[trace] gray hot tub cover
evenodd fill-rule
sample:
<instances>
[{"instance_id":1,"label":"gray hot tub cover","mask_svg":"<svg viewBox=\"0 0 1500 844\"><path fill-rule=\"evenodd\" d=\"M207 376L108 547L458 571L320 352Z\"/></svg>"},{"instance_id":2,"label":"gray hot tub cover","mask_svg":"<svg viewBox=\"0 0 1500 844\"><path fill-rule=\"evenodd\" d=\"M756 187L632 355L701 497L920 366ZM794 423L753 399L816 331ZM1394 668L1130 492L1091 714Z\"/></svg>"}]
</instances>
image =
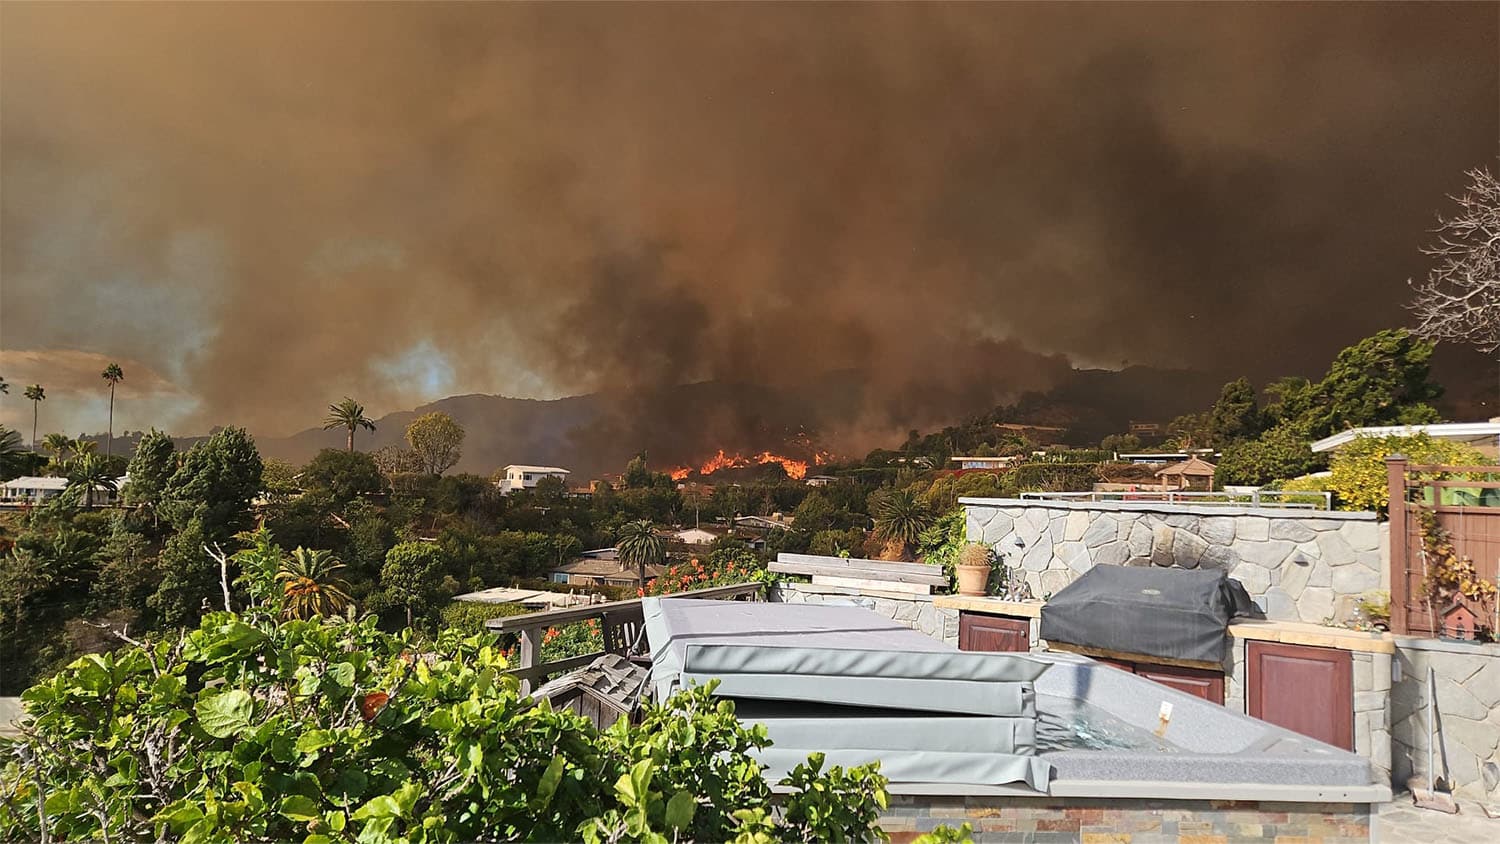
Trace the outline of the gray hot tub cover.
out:
<instances>
[{"instance_id":1,"label":"gray hot tub cover","mask_svg":"<svg viewBox=\"0 0 1500 844\"><path fill-rule=\"evenodd\" d=\"M1034 680L1051 666L1021 655L964 653L862 608L848 606L740 603L667 598L642 602L653 659L653 679L660 700L679 687L719 680L715 694L736 700L741 719L765 725L774 747L757 754L775 780L815 751L826 753L829 764L856 765L878 760L892 782L987 784L1023 782L1043 791L1052 768L1037 756Z\"/></svg>"},{"instance_id":2,"label":"gray hot tub cover","mask_svg":"<svg viewBox=\"0 0 1500 844\"><path fill-rule=\"evenodd\" d=\"M1045 640L1156 657L1219 663L1225 656L1227 625L1241 603L1249 603L1242 586L1223 571L1097 565L1058 592L1041 609L1040 637Z\"/></svg>"}]
</instances>

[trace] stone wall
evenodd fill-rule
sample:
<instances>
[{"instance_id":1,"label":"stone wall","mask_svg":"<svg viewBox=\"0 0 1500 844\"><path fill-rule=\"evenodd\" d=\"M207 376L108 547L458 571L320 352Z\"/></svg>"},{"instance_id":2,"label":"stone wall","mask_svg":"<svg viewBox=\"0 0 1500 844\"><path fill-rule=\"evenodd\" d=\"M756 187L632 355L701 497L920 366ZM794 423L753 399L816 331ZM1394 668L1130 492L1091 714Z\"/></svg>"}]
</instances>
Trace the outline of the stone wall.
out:
<instances>
[{"instance_id":1,"label":"stone wall","mask_svg":"<svg viewBox=\"0 0 1500 844\"><path fill-rule=\"evenodd\" d=\"M1320 842L1324 844L1363 844L1373 839L1369 806L1361 804L1095 798L891 795L889 807L880 822L894 844L904 844L942 824L955 828L966 822L972 825L976 842L1052 842L1076 844L1243 844L1267 842Z\"/></svg>"},{"instance_id":2,"label":"stone wall","mask_svg":"<svg viewBox=\"0 0 1500 844\"><path fill-rule=\"evenodd\" d=\"M1152 502L1084 502L965 498L968 538L994 547L1013 576L1024 577L1034 597L1046 599L1096 564L1221 568L1240 581L1271 619L1320 623L1345 610L1355 596L1384 587L1387 569L1384 534L1375 514L1171 504Z\"/></svg>"},{"instance_id":3,"label":"stone wall","mask_svg":"<svg viewBox=\"0 0 1500 844\"><path fill-rule=\"evenodd\" d=\"M1500 645L1400 637L1396 639L1397 678L1390 693L1392 729L1392 773L1398 787L1414 774L1427 775L1427 747L1428 667L1435 670L1437 691L1437 714L1456 794L1482 800L1487 796L1482 771L1486 762L1500 767ZM1436 773L1442 773L1441 753L1436 753ZM1500 798L1497 792L1489 797Z\"/></svg>"},{"instance_id":4,"label":"stone wall","mask_svg":"<svg viewBox=\"0 0 1500 844\"><path fill-rule=\"evenodd\" d=\"M775 602L854 605L863 607L955 647L958 643L958 610L934 607L933 596L806 583L782 582L770 591L768 600Z\"/></svg>"}]
</instances>

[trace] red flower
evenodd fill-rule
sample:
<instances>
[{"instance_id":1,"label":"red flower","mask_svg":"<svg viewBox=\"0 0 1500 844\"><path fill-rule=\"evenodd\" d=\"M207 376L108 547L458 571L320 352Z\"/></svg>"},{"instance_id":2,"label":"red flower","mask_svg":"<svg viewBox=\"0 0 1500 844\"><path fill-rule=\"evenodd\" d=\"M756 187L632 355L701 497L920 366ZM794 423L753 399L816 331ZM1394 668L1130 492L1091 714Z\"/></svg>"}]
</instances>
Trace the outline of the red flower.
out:
<instances>
[{"instance_id":1,"label":"red flower","mask_svg":"<svg viewBox=\"0 0 1500 844\"><path fill-rule=\"evenodd\" d=\"M637 593L639 597L645 597L645 590L638 587ZM654 585L654 580L651 584Z\"/></svg>"}]
</instances>

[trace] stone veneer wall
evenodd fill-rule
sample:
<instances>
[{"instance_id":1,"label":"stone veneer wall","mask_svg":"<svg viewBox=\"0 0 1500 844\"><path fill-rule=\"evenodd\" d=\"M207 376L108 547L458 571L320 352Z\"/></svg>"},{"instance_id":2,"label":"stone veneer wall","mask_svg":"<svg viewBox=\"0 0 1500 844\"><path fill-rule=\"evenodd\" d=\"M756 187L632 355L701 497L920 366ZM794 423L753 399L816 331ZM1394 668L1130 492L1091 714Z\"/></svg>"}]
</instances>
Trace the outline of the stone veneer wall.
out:
<instances>
[{"instance_id":1,"label":"stone veneer wall","mask_svg":"<svg viewBox=\"0 0 1500 844\"><path fill-rule=\"evenodd\" d=\"M1340 844L1363 844L1372 840L1372 825L1368 804L1289 803L1285 802L1028 797L891 795L889 808L879 822L895 844L905 844L942 823L956 828L966 821L972 825L976 842L1046 842L1096 844L1261 844L1265 842Z\"/></svg>"},{"instance_id":2,"label":"stone veneer wall","mask_svg":"<svg viewBox=\"0 0 1500 844\"><path fill-rule=\"evenodd\" d=\"M934 607L933 596L793 582L781 582L769 592L768 600L775 602L854 605L863 607L957 648L959 619L957 610Z\"/></svg>"},{"instance_id":3,"label":"stone veneer wall","mask_svg":"<svg viewBox=\"0 0 1500 844\"><path fill-rule=\"evenodd\" d=\"M1427 668L1435 669L1437 690L1437 712L1456 794L1480 800L1486 797L1481 767L1488 761L1500 766L1500 645L1396 637L1398 676L1390 693L1393 747L1392 772L1396 786L1403 786L1409 776L1427 773ZM1442 772L1441 748L1435 754L1437 774Z\"/></svg>"},{"instance_id":4,"label":"stone veneer wall","mask_svg":"<svg viewBox=\"0 0 1500 844\"><path fill-rule=\"evenodd\" d=\"M1011 572L1024 577L1036 599L1054 594L1096 564L1220 567L1239 580L1271 619L1322 623L1340 611L1339 599L1382 588L1387 580L1385 534L1375 514L1135 502L1078 502L1042 500L964 498L968 539L993 546Z\"/></svg>"}]
</instances>

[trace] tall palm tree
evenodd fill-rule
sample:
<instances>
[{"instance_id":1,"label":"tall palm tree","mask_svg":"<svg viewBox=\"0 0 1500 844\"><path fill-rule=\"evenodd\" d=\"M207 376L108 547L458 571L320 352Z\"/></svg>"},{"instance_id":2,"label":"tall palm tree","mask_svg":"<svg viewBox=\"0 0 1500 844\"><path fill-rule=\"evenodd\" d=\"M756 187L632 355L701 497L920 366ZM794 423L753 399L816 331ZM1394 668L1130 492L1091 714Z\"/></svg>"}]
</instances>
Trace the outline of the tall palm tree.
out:
<instances>
[{"instance_id":1,"label":"tall palm tree","mask_svg":"<svg viewBox=\"0 0 1500 844\"><path fill-rule=\"evenodd\" d=\"M641 588L645 586L647 579L646 573L648 564L659 564L665 556L665 542L655 531L651 521L643 519L629 522L621 527L616 547L619 558L623 564L634 564L638 566Z\"/></svg>"},{"instance_id":2,"label":"tall palm tree","mask_svg":"<svg viewBox=\"0 0 1500 844\"><path fill-rule=\"evenodd\" d=\"M39 403L46 399L44 388L39 384L34 384L27 387L24 393L25 397L33 403L33 427L32 448L33 452L37 450L37 424Z\"/></svg>"},{"instance_id":3,"label":"tall palm tree","mask_svg":"<svg viewBox=\"0 0 1500 844\"><path fill-rule=\"evenodd\" d=\"M282 584L284 602L282 614L284 618L305 620L317 616L341 615L352 602L347 590L350 586L335 573L346 567L330 551L321 549L314 550L298 547L283 561L274 579Z\"/></svg>"},{"instance_id":4,"label":"tall palm tree","mask_svg":"<svg viewBox=\"0 0 1500 844\"><path fill-rule=\"evenodd\" d=\"M374 422L366 417L362 405L348 396L340 402L329 406L329 414L325 419L324 430L348 428L348 450L352 452L354 448L354 436L357 429L362 427L372 432L376 430Z\"/></svg>"},{"instance_id":5,"label":"tall palm tree","mask_svg":"<svg viewBox=\"0 0 1500 844\"><path fill-rule=\"evenodd\" d=\"M117 480L109 470L108 460L89 452L70 462L68 473L67 490L81 489L86 510L92 508L95 490L117 491Z\"/></svg>"},{"instance_id":6,"label":"tall palm tree","mask_svg":"<svg viewBox=\"0 0 1500 844\"><path fill-rule=\"evenodd\" d=\"M97 454L97 441L83 440L73 440L71 444L71 449L75 457L79 457Z\"/></svg>"},{"instance_id":7,"label":"tall palm tree","mask_svg":"<svg viewBox=\"0 0 1500 844\"><path fill-rule=\"evenodd\" d=\"M106 443L106 456L110 456L112 445L112 421L115 390L118 383L124 380L123 370L118 364L111 362L101 374L102 378L110 384L109 425Z\"/></svg>"},{"instance_id":8,"label":"tall palm tree","mask_svg":"<svg viewBox=\"0 0 1500 844\"><path fill-rule=\"evenodd\" d=\"M920 535L933 523L932 513L913 489L891 489L881 495L872 508L876 534L890 542L900 542L903 557L918 543Z\"/></svg>"}]
</instances>

